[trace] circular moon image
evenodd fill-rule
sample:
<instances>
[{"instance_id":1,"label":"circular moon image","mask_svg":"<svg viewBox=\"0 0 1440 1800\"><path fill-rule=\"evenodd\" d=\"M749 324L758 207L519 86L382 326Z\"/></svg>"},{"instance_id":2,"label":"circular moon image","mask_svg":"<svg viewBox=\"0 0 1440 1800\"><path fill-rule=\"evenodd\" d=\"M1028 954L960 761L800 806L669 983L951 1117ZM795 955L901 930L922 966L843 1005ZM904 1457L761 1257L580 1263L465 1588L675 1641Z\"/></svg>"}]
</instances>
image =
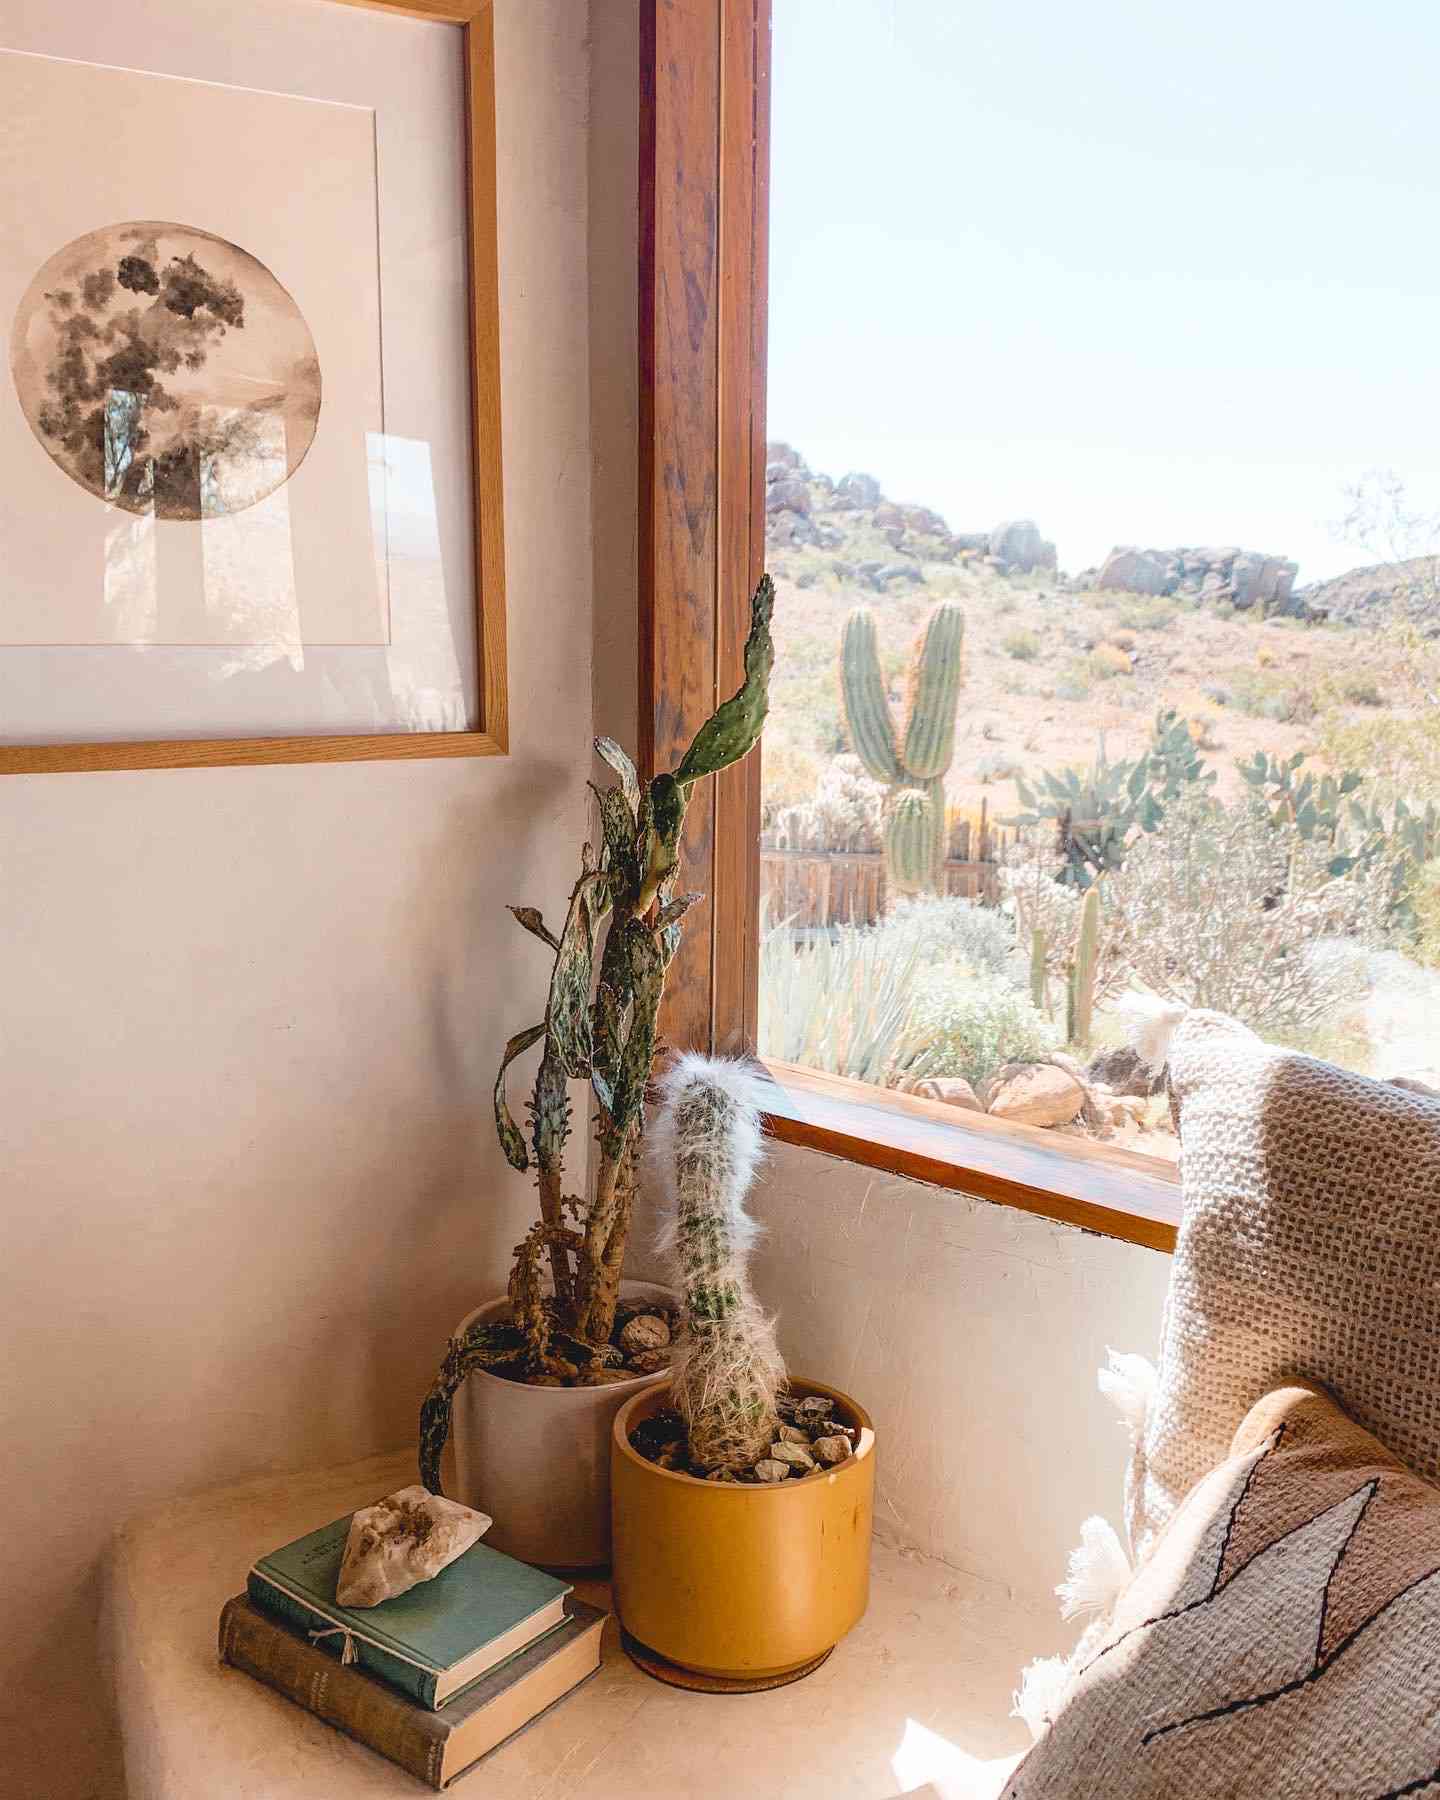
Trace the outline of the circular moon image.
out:
<instances>
[{"instance_id":1,"label":"circular moon image","mask_svg":"<svg viewBox=\"0 0 1440 1800\"><path fill-rule=\"evenodd\" d=\"M31 430L57 467L94 497L133 513L173 520L200 520L244 511L278 489L296 472L313 442L321 405L321 372L311 332L293 298L264 264L241 248L209 232L173 223L143 221L114 224L76 239L54 254L35 275L18 309L11 341L11 368L18 396Z\"/></svg>"}]
</instances>

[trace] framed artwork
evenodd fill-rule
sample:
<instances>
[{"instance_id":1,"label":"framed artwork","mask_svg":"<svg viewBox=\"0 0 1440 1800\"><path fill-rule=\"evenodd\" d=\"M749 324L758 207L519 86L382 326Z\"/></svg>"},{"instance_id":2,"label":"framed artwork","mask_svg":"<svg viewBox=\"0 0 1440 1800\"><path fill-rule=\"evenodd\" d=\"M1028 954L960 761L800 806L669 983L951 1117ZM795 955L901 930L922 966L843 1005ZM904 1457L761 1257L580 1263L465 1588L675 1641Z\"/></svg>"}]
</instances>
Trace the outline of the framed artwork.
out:
<instances>
[{"instance_id":1,"label":"framed artwork","mask_svg":"<svg viewBox=\"0 0 1440 1800\"><path fill-rule=\"evenodd\" d=\"M504 753L507 739L491 0L113 0L51 8L0 0L0 154L8 187L0 225L0 773Z\"/></svg>"}]
</instances>

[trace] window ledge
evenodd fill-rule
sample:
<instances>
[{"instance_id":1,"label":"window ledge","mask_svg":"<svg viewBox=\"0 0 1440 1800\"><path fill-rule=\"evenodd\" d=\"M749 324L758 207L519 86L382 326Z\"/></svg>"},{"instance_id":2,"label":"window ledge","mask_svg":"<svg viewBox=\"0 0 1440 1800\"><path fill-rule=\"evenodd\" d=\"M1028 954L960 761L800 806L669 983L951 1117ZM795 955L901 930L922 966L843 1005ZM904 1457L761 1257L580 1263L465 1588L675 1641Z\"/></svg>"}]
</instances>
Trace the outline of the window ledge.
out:
<instances>
[{"instance_id":1,"label":"window ledge","mask_svg":"<svg viewBox=\"0 0 1440 1800\"><path fill-rule=\"evenodd\" d=\"M775 1060L766 1065L777 1087L766 1125L774 1139L815 1149L900 1176L920 1180L1167 1253L1173 1251L1181 1212L1178 1171L1158 1159L995 1119Z\"/></svg>"}]
</instances>

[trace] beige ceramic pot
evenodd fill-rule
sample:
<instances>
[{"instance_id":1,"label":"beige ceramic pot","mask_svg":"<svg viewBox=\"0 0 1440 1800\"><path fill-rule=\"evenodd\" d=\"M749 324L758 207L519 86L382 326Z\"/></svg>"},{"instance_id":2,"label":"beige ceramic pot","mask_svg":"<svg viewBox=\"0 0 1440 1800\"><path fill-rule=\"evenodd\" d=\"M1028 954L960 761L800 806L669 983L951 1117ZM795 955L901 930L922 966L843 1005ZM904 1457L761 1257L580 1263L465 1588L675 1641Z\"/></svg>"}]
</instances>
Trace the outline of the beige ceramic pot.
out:
<instances>
[{"instance_id":1,"label":"beige ceramic pot","mask_svg":"<svg viewBox=\"0 0 1440 1800\"><path fill-rule=\"evenodd\" d=\"M534 1387L475 1370L454 1397L452 1433L456 1464L456 1499L491 1515L494 1523L484 1542L522 1561L571 1570L603 1566L610 1562L609 1458L611 1426L618 1408L628 1399L664 1380L664 1372L594 1387L560 1388ZM675 1304L674 1291L652 1283L624 1281L620 1297L627 1304L651 1300ZM502 1297L478 1308L461 1321L457 1336L476 1321L508 1318L510 1302Z\"/></svg>"},{"instance_id":2,"label":"beige ceramic pot","mask_svg":"<svg viewBox=\"0 0 1440 1800\"><path fill-rule=\"evenodd\" d=\"M638 1423L670 1402L668 1386L632 1397L616 1414L612 1440L613 1578L616 1610L626 1631L643 1646L681 1667L733 1681L778 1676L801 1668L832 1648L863 1616L868 1600L875 1460L873 1427L867 1413L844 1393L819 1383L792 1376L795 1390L834 1399L840 1417L858 1429L857 1449L843 1464L776 1485L718 1484L661 1468L635 1452L628 1437Z\"/></svg>"}]
</instances>

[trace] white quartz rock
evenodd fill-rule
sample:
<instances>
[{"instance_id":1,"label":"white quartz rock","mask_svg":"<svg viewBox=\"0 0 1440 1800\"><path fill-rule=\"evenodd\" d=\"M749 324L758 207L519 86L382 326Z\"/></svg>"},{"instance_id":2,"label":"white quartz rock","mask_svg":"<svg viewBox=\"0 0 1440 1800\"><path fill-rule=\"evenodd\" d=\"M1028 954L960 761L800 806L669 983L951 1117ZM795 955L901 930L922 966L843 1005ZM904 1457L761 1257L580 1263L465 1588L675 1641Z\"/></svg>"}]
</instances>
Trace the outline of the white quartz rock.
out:
<instances>
[{"instance_id":1,"label":"white quartz rock","mask_svg":"<svg viewBox=\"0 0 1440 1800\"><path fill-rule=\"evenodd\" d=\"M478 1541L494 1522L488 1516L415 1485L400 1490L353 1514L338 1580L336 1598L342 1606L361 1608L374 1606L434 1577Z\"/></svg>"}]
</instances>

